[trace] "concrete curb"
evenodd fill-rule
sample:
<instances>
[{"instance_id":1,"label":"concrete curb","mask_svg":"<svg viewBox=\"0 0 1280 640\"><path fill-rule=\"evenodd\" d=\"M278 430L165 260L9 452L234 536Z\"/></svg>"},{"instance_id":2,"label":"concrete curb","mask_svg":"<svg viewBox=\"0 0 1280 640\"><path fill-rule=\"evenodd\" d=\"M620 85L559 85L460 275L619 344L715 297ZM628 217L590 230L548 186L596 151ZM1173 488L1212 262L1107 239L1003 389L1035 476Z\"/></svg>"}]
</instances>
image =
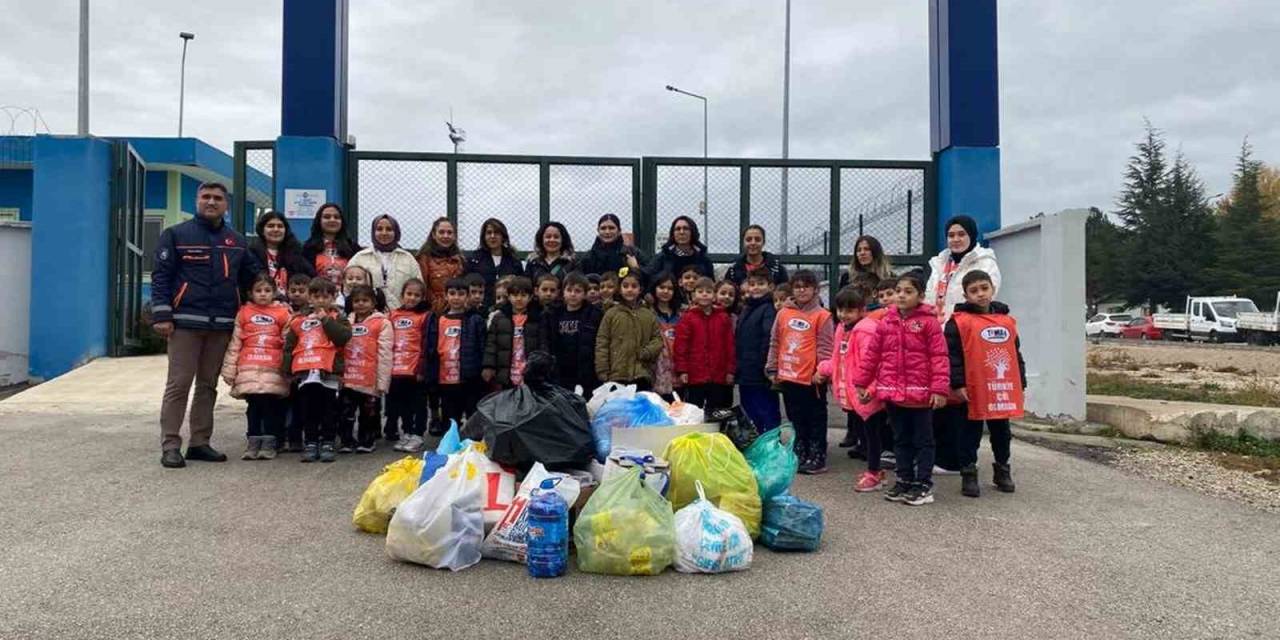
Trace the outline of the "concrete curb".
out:
<instances>
[{"instance_id":1,"label":"concrete curb","mask_svg":"<svg viewBox=\"0 0 1280 640\"><path fill-rule=\"evenodd\" d=\"M1087 399L1087 417L1089 421L1110 425L1129 438L1165 442L1187 443L1197 430L1210 430L1225 435L1236 435L1240 430L1259 438L1280 439L1280 409L1186 402L1176 402L1111 396L1089 395Z\"/></svg>"}]
</instances>

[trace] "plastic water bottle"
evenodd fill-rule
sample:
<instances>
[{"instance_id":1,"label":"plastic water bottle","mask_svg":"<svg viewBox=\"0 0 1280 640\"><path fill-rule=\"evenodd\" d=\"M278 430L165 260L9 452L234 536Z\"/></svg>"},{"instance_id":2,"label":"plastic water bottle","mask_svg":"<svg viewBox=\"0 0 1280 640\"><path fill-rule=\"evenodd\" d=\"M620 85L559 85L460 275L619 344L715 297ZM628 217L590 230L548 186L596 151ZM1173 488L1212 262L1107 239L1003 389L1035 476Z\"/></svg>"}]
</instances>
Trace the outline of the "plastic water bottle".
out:
<instances>
[{"instance_id":1,"label":"plastic water bottle","mask_svg":"<svg viewBox=\"0 0 1280 640\"><path fill-rule=\"evenodd\" d=\"M566 571L568 560L568 504L554 488L559 479L547 478L533 493L527 508L527 564L529 575L535 578L549 578L563 576Z\"/></svg>"}]
</instances>

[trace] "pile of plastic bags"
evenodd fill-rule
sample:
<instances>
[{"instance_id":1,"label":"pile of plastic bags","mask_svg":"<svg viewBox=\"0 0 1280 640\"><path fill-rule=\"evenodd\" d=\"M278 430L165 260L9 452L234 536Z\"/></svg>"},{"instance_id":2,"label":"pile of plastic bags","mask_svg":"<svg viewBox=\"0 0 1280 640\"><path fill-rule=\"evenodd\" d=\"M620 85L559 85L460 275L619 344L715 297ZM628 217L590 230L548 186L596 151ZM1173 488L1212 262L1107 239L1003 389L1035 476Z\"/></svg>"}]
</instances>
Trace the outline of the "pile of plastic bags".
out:
<instances>
[{"instance_id":1,"label":"pile of plastic bags","mask_svg":"<svg viewBox=\"0 0 1280 640\"><path fill-rule=\"evenodd\" d=\"M603 464L612 451L612 430L620 428L658 427L664 426L700 424L706 419L701 408L681 402L676 394L675 402L669 403L653 392L636 392L636 385L622 385L610 382L602 385L593 392L591 401L585 405L591 420L591 432L594 440L596 460Z\"/></svg>"},{"instance_id":2,"label":"pile of plastic bags","mask_svg":"<svg viewBox=\"0 0 1280 640\"><path fill-rule=\"evenodd\" d=\"M657 575L675 561L675 541L674 518L671 504L647 487L641 478L642 469L634 466L627 473L615 476L603 482L588 501L573 528L573 537L578 555L578 568L584 572L617 575Z\"/></svg>"},{"instance_id":3,"label":"pile of plastic bags","mask_svg":"<svg viewBox=\"0 0 1280 640\"><path fill-rule=\"evenodd\" d=\"M698 482L704 487L706 497L720 508L733 514L741 519L753 539L759 536L761 520L761 504L755 476L743 455L723 433L690 433L672 440L663 455L670 465L670 485L667 497L678 510L699 497Z\"/></svg>"}]
</instances>

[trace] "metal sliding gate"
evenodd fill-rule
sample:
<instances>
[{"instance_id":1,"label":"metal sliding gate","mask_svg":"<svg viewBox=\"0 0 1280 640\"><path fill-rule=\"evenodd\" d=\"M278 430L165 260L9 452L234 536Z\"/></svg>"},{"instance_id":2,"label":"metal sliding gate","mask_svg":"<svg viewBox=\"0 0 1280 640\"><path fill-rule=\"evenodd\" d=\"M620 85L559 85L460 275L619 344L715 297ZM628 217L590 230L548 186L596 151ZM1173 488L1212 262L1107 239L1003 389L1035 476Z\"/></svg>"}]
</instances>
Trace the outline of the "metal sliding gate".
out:
<instances>
[{"instance_id":1,"label":"metal sliding gate","mask_svg":"<svg viewBox=\"0 0 1280 640\"><path fill-rule=\"evenodd\" d=\"M127 355L142 346L142 290L144 257L142 247L146 166L128 142L113 142L113 172L111 182L111 198L109 248L108 290L111 296L108 320L109 353L112 357Z\"/></svg>"}]
</instances>

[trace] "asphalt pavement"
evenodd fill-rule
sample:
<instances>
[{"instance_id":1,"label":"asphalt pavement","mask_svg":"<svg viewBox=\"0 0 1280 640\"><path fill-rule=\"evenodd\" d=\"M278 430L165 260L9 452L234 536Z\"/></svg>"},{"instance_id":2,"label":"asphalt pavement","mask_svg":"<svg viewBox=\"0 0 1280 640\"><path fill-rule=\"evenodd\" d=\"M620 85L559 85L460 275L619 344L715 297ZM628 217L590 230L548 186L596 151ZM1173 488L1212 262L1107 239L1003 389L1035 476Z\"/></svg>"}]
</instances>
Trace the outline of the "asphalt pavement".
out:
<instances>
[{"instance_id":1,"label":"asphalt pavement","mask_svg":"<svg viewBox=\"0 0 1280 640\"><path fill-rule=\"evenodd\" d=\"M822 548L814 554L774 553L757 544L754 565L744 573L714 576L605 577L574 572L562 579L534 581L521 565L489 560L457 574L401 563L385 556L382 537L355 531L351 512L364 487L396 454L385 447L370 456L343 456L334 464L299 464L295 453L271 462L241 462L243 414L220 407L214 444L234 457L228 464L191 463L183 471L160 468L155 407L105 412L71 402L51 411L0 402L0 638L392 638L413 637L548 638L1120 638L1280 637L1280 518L1066 455L1017 441L1012 452L1017 494L999 494L990 486L989 461L984 455L982 498L962 498L957 476L938 478L938 502L914 509L851 491L858 464L833 449L831 473L796 479L793 492L825 507L827 522Z\"/></svg>"}]
</instances>

